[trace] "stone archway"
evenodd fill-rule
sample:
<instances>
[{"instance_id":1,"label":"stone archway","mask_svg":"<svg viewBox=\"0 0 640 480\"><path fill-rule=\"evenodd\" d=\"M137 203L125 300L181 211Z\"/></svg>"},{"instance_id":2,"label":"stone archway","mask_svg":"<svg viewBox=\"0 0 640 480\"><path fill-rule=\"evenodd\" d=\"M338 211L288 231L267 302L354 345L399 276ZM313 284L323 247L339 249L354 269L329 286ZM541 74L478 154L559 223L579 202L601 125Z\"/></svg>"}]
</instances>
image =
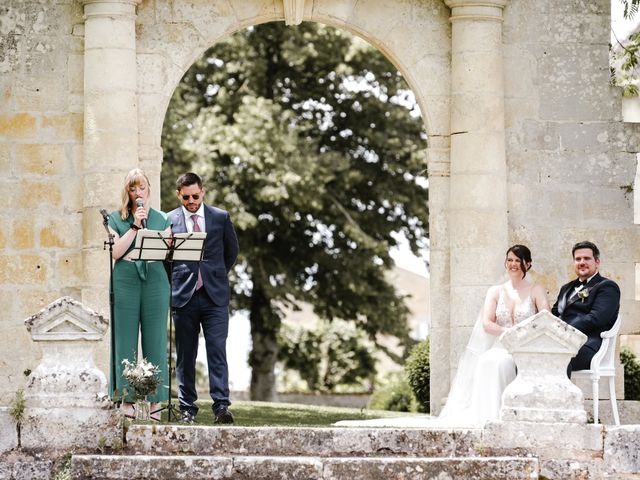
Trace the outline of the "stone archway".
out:
<instances>
[{"instance_id":1,"label":"stone archway","mask_svg":"<svg viewBox=\"0 0 640 480\"><path fill-rule=\"evenodd\" d=\"M248 25L271 21L317 21L350 30L379 48L398 66L414 91L422 109L429 139L428 170L430 178L433 372L433 399L436 406L447 391L452 368L488 285L499 280L506 242L528 244L535 255L531 276L543 285L553 303L560 286L572 276L569 252L574 242L590 238L603 250L602 272L621 286L622 335L640 333L638 221L640 196L631 197L637 174L638 128L621 120L621 91L609 84L610 6L608 2L495 0L44 0L36 2L4 2L1 9L0 54L0 161L6 204L1 213L0 247L3 251L0 306L5 316L0 328L0 400L5 406L41 353L30 341L22 320L65 294L101 312L107 312L108 273L100 208L115 209L124 172L139 164L152 174L154 192L161 166L160 127L172 89L193 60L218 39ZM107 341L96 352L97 363L106 371Z\"/></svg>"},{"instance_id":2,"label":"stone archway","mask_svg":"<svg viewBox=\"0 0 640 480\"><path fill-rule=\"evenodd\" d=\"M437 407L447 392L451 371L482 298L485 287L496 277L507 236L502 61L502 10L508 0L481 0L377 3L370 5L353 0L342 2L304 1L288 2L255 0L251 1L174 2L160 0L149 4L135 0L84 0L85 22L85 150L84 187L89 191L105 192L116 190L126 166L138 163L158 185L162 159L160 143L162 124L171 95L185 71L208 47L241 28L269 21L285 21L292 24L310 20L349 30L378 48L399 68L415 94L422 111L428 138L428 173L430 181L431 292L432 404ZM85 227L85 276L90 277L97 269L97 241ZM116 146L118 162L105 164L99 160ZM83 300L91 302L98 297L91 287L83 289ZM465 266L480 258L480 270L472 275ZM95 199L85 199L85 209L95 208Z\"/></svg>"}]
</instances>

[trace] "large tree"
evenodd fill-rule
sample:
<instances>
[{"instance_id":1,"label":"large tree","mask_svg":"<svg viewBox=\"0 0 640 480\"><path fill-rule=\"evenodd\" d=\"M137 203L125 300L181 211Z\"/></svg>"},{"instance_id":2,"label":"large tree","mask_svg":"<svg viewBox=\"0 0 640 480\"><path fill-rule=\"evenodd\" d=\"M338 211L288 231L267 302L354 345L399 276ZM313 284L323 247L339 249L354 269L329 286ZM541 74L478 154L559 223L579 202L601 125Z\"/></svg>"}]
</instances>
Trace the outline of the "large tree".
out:
<instances>
[{"instance_id":1,"label":"large tree","mask_svg":"<svg viewBox=\"0 0 640 480\"><path fill-rule=\"evenodd\" d=\"M351 320L374 341L381 335L392 335L407 340L406 309L403 299L384 276L393 263L388 250L397 243L395 232L403 233L415 253L426 247L428 218L425 153L426 143L423 126L407 86L397 69L379 52L349 33L309 22L297 27L287 27L282 23L270 23L243 30L208 50L189 70L174 93L164 125L163 198L174 204L172 180L179 171L192 170L202 173L210 187L207 202L229 210L236 226L242 254L237 265L233 308L249 311L253 345L249 361L252 370L251 398L269 401L275 394L274 368L278 353L278 335L284 308L295 308L300 301L311 303L319 318Z\"/></svg>"}]
</instances>

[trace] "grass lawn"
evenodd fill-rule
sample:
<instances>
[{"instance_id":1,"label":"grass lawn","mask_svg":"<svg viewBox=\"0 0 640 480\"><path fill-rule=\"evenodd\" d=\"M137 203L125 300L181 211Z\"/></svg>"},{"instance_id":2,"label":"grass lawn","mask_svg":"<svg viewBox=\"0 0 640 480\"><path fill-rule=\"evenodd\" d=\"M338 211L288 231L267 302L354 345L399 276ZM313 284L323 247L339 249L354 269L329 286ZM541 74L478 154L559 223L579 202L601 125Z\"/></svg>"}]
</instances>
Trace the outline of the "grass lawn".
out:
<instances>
[{"instance_id":1,"label":"grass lawn","mask_svg":"<svg viewBox=\"0 0 640 480\"><path fill-rule=\"evenodd\" d=\"M230 408L235 420L234 426L286 426L301 427L306 426L327 427L340 420L354 420L411 415L410 413L323 406L283 403L260 402L254 401L235 401ZM214 419L211 407L212 401L198 401L199 410L196 420L198 425L214 425ZM167 423L167 413L165 409L162 413L162 423Z\"/></svg>"}]
</instances>

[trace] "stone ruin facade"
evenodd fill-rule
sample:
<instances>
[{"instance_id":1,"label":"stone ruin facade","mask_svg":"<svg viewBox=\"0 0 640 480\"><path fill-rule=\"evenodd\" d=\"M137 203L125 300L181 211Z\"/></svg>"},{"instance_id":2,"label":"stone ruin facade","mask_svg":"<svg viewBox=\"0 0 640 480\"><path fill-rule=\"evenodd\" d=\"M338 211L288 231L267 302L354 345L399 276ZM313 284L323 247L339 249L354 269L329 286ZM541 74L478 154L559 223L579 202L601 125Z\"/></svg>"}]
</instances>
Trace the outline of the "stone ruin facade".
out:
<instances>
[{"instance_id":1,"label":"stone ruin facade","mask_svg":"<svg viewBox=\"0 0 640 480\"><path fill-rule=\"evenodd\" d=\"M69 296L107 316L108 262L99 208L115 209L124 173L138 165L149 173L156 207L162 162L161 129L170 97L185 71L207 48L244 27L272 21L324 23L359 35L384 53L400 69L420 104L428 140L428 159L431 253L431 326L432 405L439 407L487 287L501 278L504 252L510 243L526 243L534 253L533 277L545 286L552 302L561 284L572 276L570 246L586 238L602 246L602 272L620 283L622 293L623 335L640 332L637 273L640 256L637 225L640 220L640 201L634 196L639 136L637 125L623 121L621 91L609 84L610 0L397 0L43 0L36 2L5 0L0 7L0 187L6 207L1 211L0 337L0 405L7 405L26 380L23 371L36 368L43 354L24 329L22 320L59 297ZM92 352L98 366L107 372L108 339Z\"/></svg>"}]
</instances>

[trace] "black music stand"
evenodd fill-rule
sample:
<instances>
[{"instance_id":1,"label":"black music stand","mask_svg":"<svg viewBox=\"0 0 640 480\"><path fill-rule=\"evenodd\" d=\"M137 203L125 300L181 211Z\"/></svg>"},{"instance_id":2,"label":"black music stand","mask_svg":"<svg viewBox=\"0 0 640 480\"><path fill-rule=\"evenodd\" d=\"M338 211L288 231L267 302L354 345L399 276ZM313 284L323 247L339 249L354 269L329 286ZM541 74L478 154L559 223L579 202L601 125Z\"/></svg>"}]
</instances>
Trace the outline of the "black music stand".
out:
<instances>
[{"instance_id":1,"label":"black music stand","mask_svg":"<svg viewBox=\"0 0 640 480\"><path fill-rule=\"evenodd\" d=\"M132 258L139 260L152 260L165 261L169 266L168 274L170 287L170 323L168 332L169 342L168 368L169 378L169 400L167 406L154 410L151 414L167 410L167 417L169 422L179 420L178 409L172 402L172 376L173 372L172 359L173 339L172 335L173 327L172 282L173 260L190 261L202 261L206 236L206 232L180 233L176 234L144 229L138 231L135 246L131 253Z\"/></svg>"}]
</instances>

